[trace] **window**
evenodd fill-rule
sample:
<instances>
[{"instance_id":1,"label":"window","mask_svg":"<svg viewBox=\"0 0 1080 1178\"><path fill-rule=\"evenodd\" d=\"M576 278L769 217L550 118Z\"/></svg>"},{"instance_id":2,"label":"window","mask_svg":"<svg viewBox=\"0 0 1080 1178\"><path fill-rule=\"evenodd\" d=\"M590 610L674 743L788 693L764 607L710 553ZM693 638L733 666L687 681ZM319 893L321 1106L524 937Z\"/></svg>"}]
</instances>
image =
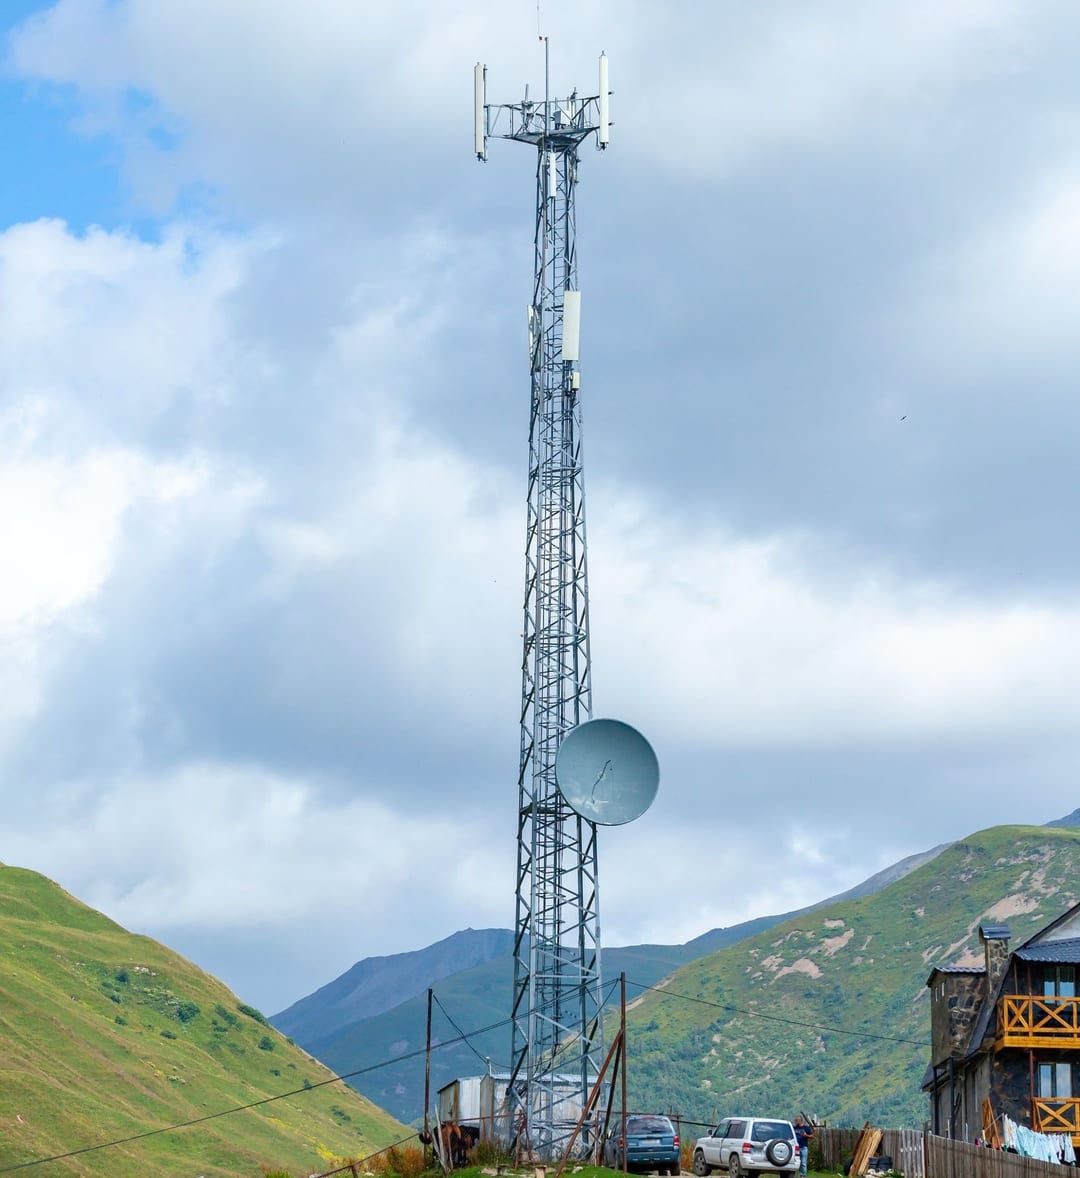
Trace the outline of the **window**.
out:
<instances>
[{"instance_id":1,"label":"window","mask_svg":"<svg viewBox=\"0 0 1080 1178\"><path fill-rule=\"evenodd\" d=\"M1038 1075L1039 1096L1045 1098L1056 1098L1067 1099L1072 1097L1071 1063L1039 1063Z\"/></svg>"},{"instance_id":2,"label":"window","mask_svg":"<svg viewBox=\"0 0 1080 1178\"><path fill-rule=\"evenodd\" d=\"M1049 965L1044 967L1043 984L1043 997L1067 997L1071 998L1076 996L1075 973L1075 967L1071 965Z\"/></svg>"},{"instance_id":3,"label":"window","mask_svg":"<svg viewBox=\"0 0 1080 1178\"><path fill-rule=\"evenodd\" d=\"M672 1124L668 1118L653 1116L627 1116L626 1121L626 1130L628 1135L672 1135L674 1131Z\"/></svg>"},{"instance_id":4,"label":"window","mask_svg":"<svg viewBox=\"0 0 1080 1178\"><path fill-rule=\"evenodd\" d=\"M792 1131L789 1123L777 1121L759 1121L754 1124L752 1136L752 1140L756 1142L766 1142L775 1138L789 1138Z\"/></svg>"}]
</instances>

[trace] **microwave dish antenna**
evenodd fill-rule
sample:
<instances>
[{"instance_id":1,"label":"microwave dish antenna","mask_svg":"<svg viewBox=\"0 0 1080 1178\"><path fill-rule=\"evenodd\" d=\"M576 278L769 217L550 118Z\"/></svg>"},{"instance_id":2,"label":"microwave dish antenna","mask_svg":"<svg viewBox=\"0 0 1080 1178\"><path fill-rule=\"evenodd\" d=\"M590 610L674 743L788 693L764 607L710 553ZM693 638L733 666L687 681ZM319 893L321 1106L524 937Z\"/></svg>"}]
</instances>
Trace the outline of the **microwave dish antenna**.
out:
<instances>
[{"instance_id":1,"label":"microwave dish antenna","mask_svg":"<svg viewBox=\"0 0 1080 1178\"><path fill-rule=\"evenodd\" d=\"M626 723L612 719L594 719L583 723L565 736L558 751L555 768L557 782L564 799L577 814L597 824L611 826L622 825L638 818L649 808L656 796L659 783L659 765L653 748L641 733Z\"/></svg>"}]
</instances>

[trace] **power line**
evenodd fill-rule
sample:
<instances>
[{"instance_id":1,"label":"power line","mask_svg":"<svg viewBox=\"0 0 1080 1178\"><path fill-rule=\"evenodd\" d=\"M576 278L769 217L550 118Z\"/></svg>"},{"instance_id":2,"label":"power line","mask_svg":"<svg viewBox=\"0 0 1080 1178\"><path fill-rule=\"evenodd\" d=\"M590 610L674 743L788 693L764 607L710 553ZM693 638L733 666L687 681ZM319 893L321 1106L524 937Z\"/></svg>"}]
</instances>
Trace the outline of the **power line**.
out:
<instances>
[{"instance_id":1,"label":"power line","mask_svg":"<svg viewBox=\"0 0 1080 1178\"><path fill-rule=\"evenodd\" d=\"M347 1073L336 1074L327 1079L307 1084L300 1088L199 1117L105 1142L0 1168L0 1175L48 1163L59 1161L186 1128L259 1107L374 1071L389 1064L406 1060L426 1053L426 1046ZM511 1021L508 1017L471 1032L472 1035L479 1035L506 1025ZM469 1037L463 1034L456 1038L447 1040L437 1045L437 1049L450 1046Z\"/></svg>"},{"instance_id":2,"label":"power line","mask_svg":"<svg viewBox=\"0 0 1080 1178\"><path fill-rule=\"evenodd\" d=\"M450 1015L443 1004L432 989L432 997L447 1020L470 1049L485 1066L489 1063L488 1059L480 1055L480 1053L469 1040L471 1035L479 1034L480 1032L465 1033Z\"/></svg>"},{"instance_id":3,"label":"power line","mask_svg":"<svg viewBox=\"0 0 1080 1178\"><path fill-rule=\"evenodd\" d=\"M303 1087L185 1121L51 1156L36 1159L0 1168L1 1175L110 1148L200 1124L272 1103L376 1071L393 1063L399 1063L426 1054L428 1048L424 1047L385 1059L359 1069L339 1074ZM745 1016L837 1034L929 1047L930 1043L899 1036L893 1036L823 1024L750 1010L661 987L636 982L628 978L626 983L640 990ZM468 1032L463 1032L433 991L433 995L444 1015L458 1034L433 1046L432 1050L438 1050L464 1042L483 1063L488 1062L471 1043L470 1039L508 1025L513 1020L505 1018ZM611 1002L616 987L612 981L601 1003L602 1009ZM403 1138L397 1145L411 1138Z\"/></svg>"},{"instance_id":4,"label":"power line","mask_svg":"<svg viewBox=\"0 0 1080 1178\"><path fill-rule=\"evenodd\" d=\"M876 1039L925 1047L932 1046L929 1042L859 1030L851 1030L833 1025L821 1024L755 1011L680 993L667 987L662 988L634 982L627 978L627 984L665 996L675 997L685 1001L704 1005L730 1012L781 1023L856 1037Z\"/></svg>"}]
</instances>

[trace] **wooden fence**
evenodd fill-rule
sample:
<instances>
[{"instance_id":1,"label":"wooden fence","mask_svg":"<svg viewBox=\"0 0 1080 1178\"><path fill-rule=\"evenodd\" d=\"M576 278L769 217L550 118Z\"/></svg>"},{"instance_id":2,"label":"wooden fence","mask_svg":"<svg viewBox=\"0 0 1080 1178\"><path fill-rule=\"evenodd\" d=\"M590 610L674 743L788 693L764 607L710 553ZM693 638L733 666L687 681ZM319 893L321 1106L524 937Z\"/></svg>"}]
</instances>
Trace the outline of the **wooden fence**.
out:
<instances>
[{"instance_id":1,"label":"wooden fence","mask_svg":"<svg viewBox=\"0 0 1080 1178\"><path fill-rule=\"evenodd\" d=\"M937 1136L917 1130L884 1130L880 1153L892 1158L892 1168L908 1178L1062 1178L1063 1171L1060 1165ZM811 1157L815 1146L821 1150L823 1168L840 1169L851 1156L861 1129L819 1127L816 1131Z\"/></svg>"},{"instance_id":2,"label":"wooden fence","mask_svg":"<svg viewBox=\"0 0 1080 1178\"><path fill-rule=\"evenodd\" d=\"M892 1158L892 1168L908 1178L927 1178L926 1157L924 1135L922 1131L910 1129L884 1129L879 1154ZM810 1154L813 1159L814 1145L821 1150L824 1168L839 1170L853 1155L856 1142L862 1130L858 1128L843 1128L821 1127L816 1130ZM932 1178L953 1178L953 1175L941 1176L934 1174Z\"/></svg>"}]
</instances>

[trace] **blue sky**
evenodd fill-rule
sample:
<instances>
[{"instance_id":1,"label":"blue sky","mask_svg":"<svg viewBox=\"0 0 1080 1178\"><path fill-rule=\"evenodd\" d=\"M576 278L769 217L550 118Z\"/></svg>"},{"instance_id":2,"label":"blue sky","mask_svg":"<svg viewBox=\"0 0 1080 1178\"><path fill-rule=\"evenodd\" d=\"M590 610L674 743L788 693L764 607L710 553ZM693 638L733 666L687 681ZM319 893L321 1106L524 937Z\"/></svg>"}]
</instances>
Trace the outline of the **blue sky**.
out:
<instances>
[{"instance_id":1,"label":"blue sky","mask_svg":"<svg viewBox=\"0 0 1080 1178\"><path fill-rule=\"evenodd\" d=\"M460 929L512 923L528 380L523 321L532 281L533 158L517 144L493 144L486 166L472 159L472 64L486 61L492 101L512 101L543 81L534 2L410 0L372 12L343 0L64 0L6 6L0 91L0 539L10 561L0 589L0 860L42 871L128 927L170 943L268 1012L282 1008L364 957L417 948ZM1080 602L1073 518L1080 356L1080 88L1071 62L1080 16L1064 1L1032 10L1011 0L678 5L545 2L554 90L590 89L605 48L614 92L611 150L583 152L578 207L595 700L598 714L622 717L648 734L661 758L661 793L647 816L601 841L602 925L609 944L675 939L828 896L905 856L998 822L1043 822L1075 809ZM730 846L767 868L718 876Z\"/></svg>"},{"instance_id":2,"label":"blue sky","mask_svg":"<svg viewBox=\"0 0 1080 1178\"><path fill-rule=\"evenodd\" d=\"M57 217L82 230L91 224L114 226L123 222L125 211L130 216L114 151L103 140L82 138L73 133L72 121L78 110L72 95L58 88L39 86L5 77L0 85L0 123L5 181L0 198L0 215L5 225L47 217Z\"/></svg>"}]
</instances>

